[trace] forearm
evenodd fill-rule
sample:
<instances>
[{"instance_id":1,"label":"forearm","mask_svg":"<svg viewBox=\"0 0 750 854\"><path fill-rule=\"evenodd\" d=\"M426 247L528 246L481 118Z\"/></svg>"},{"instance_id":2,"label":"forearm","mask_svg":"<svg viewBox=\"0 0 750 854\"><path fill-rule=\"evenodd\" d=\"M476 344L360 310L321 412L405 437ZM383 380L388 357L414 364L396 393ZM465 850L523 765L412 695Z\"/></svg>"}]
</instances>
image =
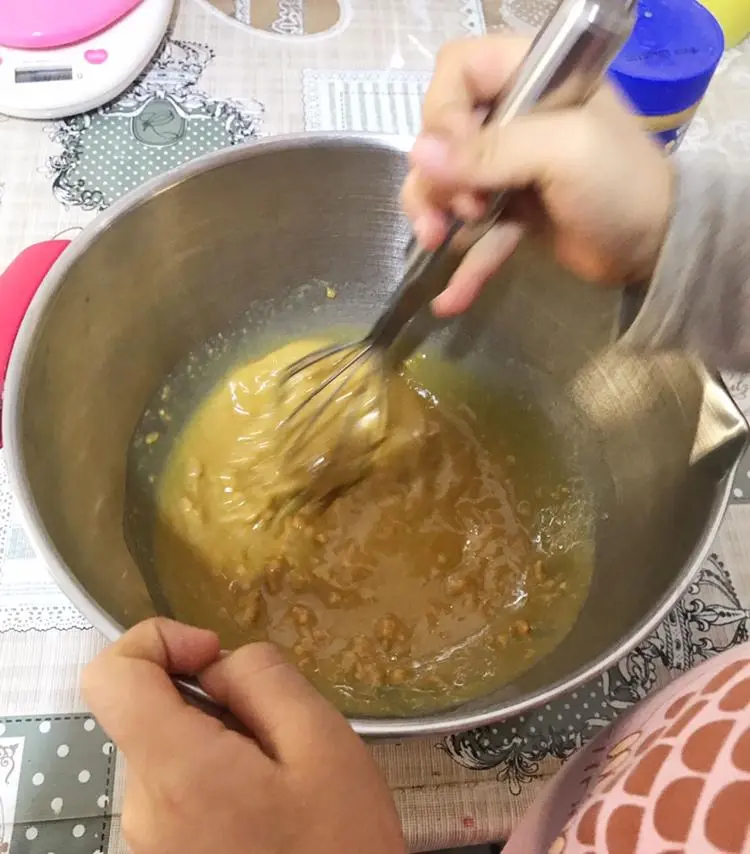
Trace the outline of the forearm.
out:
<instances>
[{"instance_id":1,"label":"forearm","mask_svg":"<svg viewBox=\"0 0 750 854\"><path fill-rule=\"evenodd\" d=\"M623 341L631 346L643 350L685 348L701 356L710 367L750 371L750 170L742 170L725 163L678 160L677 195L672 223L656 272L639 313Z\"/></svg>"}]
</instances>

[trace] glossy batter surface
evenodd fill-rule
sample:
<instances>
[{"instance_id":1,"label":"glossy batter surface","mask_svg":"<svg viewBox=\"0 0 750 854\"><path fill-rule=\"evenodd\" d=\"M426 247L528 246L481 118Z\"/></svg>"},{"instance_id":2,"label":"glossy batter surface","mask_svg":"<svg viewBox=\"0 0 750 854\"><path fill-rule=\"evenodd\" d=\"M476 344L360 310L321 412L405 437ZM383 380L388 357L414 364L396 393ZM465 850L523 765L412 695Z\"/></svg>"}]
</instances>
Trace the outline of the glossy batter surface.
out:
<instances>
[{"instance_id":1,"label":"glossy batter surface","mask_svg":"<svg viewBox=\"0 0 750 854\"><path fill-rule=\"evenodd\" d=\"M310 507L279 520L278 507L299 488L297 462L291 470L280 455L278 371L317 343L296 342L231 372L196 410L170 454L158 486L158 520L154 534L154 565L177 617L219 630L225 646L232 647L254 639L269 639L281 646L321 691L348 713L375 715L406 714L454 705L501 686L557 645L576 618L590 581L591 557L585 537L575 538L552 560L535 525L545 509L517 496L512 474L516 461L469 406L447 403L425 389L410 373L387 382L388 429L382 432L379 419L356 421L345 433L371 444L373 468L323 506ZM340 412L316 431L317 452L339 442ZM303 393L320 378L303 376L293 394Z\"/></svg>"}]
</instances>

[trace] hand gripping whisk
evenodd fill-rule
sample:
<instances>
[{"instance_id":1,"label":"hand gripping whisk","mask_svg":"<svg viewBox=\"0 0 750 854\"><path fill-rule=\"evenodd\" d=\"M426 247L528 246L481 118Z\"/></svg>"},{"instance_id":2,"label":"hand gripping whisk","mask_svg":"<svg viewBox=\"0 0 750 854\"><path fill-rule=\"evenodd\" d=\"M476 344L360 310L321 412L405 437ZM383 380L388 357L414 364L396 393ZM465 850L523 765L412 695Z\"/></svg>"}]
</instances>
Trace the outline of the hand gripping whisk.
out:
<instances>
[{"instance_id":1,"label":"hand gripping whisk","mask_svg":"<svg viewBox=\"0 0 750 854\"><path fill-rule=\"evenodd\" d=\"M454 251L453 240L461 230L461 251L465 252L501 219L509 196L500 192L490 198L487 212L481 221L467 225L455 219L444 242L432 253L420 249L413 238L407 247L404 275L381 316L362 341L320 349L288 366L280 375L279 387L285 414L280 424L280 446L288 471L298 470L300 489L306 493L296 504L320 498L358 478L365 472L372 452L385 436L388 422L386 353L419 311L443 290L448 281L439 274L447 253ZM535 39L503 98L491 105L484 123L505 124L518 116L539 109L558 109L581 104L588 99L631 32L635 16L635 0L562 0Z\"/></svg>"}]
</instances>

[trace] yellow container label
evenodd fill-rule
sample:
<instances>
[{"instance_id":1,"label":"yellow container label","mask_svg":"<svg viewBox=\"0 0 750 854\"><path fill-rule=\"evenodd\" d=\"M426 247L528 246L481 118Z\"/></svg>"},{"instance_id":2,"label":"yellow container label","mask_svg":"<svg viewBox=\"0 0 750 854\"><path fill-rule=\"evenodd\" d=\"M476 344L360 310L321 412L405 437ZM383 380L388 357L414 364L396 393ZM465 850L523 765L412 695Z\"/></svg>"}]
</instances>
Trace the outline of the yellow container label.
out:
<instances>
[{"instance_id":1,"label":"yellow container label","mask_svg":"<svg viewBox=\"0 0 750 854\"><path fill-rule=\"evenodd\" d=\"M661 116L639 116L643 127L668 151L673 151L679 146L693 119L700 105L700 102L692 107L679 113Z\"/></svg>"}]
</instances>

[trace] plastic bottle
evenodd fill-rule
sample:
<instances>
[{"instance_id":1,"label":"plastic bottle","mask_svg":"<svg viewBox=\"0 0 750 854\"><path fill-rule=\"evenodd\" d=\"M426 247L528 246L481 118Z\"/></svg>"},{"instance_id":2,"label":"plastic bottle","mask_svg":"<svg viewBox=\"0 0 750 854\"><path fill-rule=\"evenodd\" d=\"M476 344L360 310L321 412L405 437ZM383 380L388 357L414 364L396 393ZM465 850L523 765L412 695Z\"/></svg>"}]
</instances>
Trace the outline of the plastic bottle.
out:
<instances>
[{"instance_id":1,"label":"plastic bottle","mask_svg":"<svg viewBox=\"0 0 750 854\"><path fill-rule=\"evenodd\" d=\"M734 47L750 35L750 0L703 0L703 4L716 18L724 31L727 47Z\"/></svg>"},{"instance_id":2,"label":"plastic bottle","mask_svg":"<svg viewBox=\"0 0 750 854\"><path fill-rule=\"evenodd\" d=\"M718 22L708 10L695 0L639 0L638 19L631 37L611 67L610 76L629 99L636 112L642 117L644 127L670 151L677 148L703 99L724 50L724 35ZM750 0L730 0L734 3L750 4Z\"/></svg>"}]
</instances>

